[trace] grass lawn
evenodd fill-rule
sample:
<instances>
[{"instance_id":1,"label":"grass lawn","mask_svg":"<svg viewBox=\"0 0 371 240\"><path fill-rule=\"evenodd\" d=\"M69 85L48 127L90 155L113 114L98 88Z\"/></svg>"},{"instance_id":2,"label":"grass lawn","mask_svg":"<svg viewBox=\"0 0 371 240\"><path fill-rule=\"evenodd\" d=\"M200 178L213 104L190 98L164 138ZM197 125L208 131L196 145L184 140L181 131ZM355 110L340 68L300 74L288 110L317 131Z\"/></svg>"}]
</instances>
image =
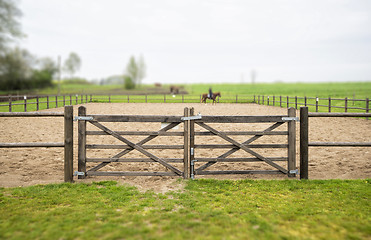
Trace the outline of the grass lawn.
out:
<instances>
[{"instance_id":1,"label":"grass lawn","mask_svg":"<svg viewBox=\"0 0 371 240\"><path fill-rule=\"evenodd\" d=\"M371 179L367 180L327 180L323 181L313 180L306 181L288 180L242 180L238 181L204 180L185 181L185 191L156 194L152 192L141 193L135 187L121 186L112 181L89 184L57 184L15 188L0 188L0 239L7 239L371 239Z\"/></svg>"}]
</instances>

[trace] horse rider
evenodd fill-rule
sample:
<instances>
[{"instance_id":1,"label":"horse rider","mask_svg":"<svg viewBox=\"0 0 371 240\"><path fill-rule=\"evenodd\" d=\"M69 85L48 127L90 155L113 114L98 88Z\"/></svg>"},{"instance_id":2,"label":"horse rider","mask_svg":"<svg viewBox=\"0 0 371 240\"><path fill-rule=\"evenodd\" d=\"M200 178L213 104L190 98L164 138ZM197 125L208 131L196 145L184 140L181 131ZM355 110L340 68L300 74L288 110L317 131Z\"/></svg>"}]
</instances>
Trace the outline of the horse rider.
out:
<instances>
[{"instance_id":1,"label":"horse rider","mask_svg":"<svg viewBox=\"0 0 371 240\"><path fill-rule=\"evenodd\" d=\"M209 88L208 98L211 99L212 99L213 93L212 94L212 90L213 89Z\"/></svg>"}]
</instances>

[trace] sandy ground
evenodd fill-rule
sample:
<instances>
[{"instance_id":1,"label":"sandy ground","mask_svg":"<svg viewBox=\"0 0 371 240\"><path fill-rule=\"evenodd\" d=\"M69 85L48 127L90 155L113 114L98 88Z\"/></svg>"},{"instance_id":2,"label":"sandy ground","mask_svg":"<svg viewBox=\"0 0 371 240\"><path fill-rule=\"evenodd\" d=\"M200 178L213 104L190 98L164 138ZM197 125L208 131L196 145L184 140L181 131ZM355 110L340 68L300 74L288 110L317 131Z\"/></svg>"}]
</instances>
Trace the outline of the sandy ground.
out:
<instances>
[{"instance_id":1,"label":"sandy ground","mask_svg":"<svg viewBox=\"0 0 371 240\"><path fill-rule=\"evenodd\" d=\"M17 149L0 149L0 187L11 187L63 182L63 148L19 148ZM220 104L216 105L192 104L136 104L132 103L106 104L91 103L86 105L88 114L119 114L142 115L183 115L184 107L194 107L196 115L199 111L203 115L280 115L287 114L287 109L253 104ZM354 179L371 177L371 148L363 148L339 147L323 148L311 147L309 151L309 179ZM63 142L63 118L0 118L1 133L0 142ZM310 141L349 142L371 142L371 122L363 119L347 118L310 118ZM163 192L180 189L182 184L178 177L91 177L84 180L74 179L78 182L86 182L108 180L116 180L121 183L137 186L141 190L153 190L157 192ZM164 167L157 163L116 163L105 166L101 171L167 171ZM156 131L160 129L160 123L103 123L112 130L131 131ZM266 163L217 163L207 170L246 170L259 169L272 170ZM258 123L260 124L209 124L214 128L223 131L260 131L273 124ZM206 176L221 179L242 179L246 178L283 179L288 177L281 175L220 175L216 176ZM119 141L110 136L88 136L87 144L118 144ZM160 158L182 158L183 150L148 150ZM183 137L158 137L146 144L163 144L182 145ZM196 149L195 157L214 157L225 153L229 149ZM286 157L287 149L254 149L260 154L267 157ZM196 138L196 144L229 144L220 137L200 136ZM88 150L87 157L113 157L120 149L108 150ZM253 143L287 143L287 136L264 136ZM77 170L77 123L74 127L74 170ZM250 157L252 156L240 150L229 157ZM297 165L299 168L299 124L297 124ZM140 152L133 151L126 157L139 158L144 157ZM241 143L253 136L231 136ZM136 143L146 136L126 136L130 140ZM284 124L276 130L286 130L288 124ZM88 130L97 130L94 126L88 123ZM182 131L183 125L178 128L170 131ZM47 110L62 112L63 108ZM77 116L78 106L74 106L74 112ZM182 164L174 164L177 168L182 169ZM90 168L98 164L88 164ZM285 163L278 163L286 168ZM197 168L203 163L196 163ZM198 126L196 130L203 130ZM195 176L200 178L205 176Z\"/></svg>"}]
</instances>

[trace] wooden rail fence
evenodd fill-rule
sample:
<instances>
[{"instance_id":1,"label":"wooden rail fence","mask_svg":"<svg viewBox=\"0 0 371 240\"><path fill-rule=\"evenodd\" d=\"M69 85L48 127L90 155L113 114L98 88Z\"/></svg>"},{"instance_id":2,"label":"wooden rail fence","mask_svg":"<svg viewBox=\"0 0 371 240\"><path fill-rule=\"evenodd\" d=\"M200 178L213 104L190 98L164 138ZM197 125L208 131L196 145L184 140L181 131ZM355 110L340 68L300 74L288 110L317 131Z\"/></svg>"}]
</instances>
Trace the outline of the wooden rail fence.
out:
<instances>
[{"instance_id":1,"label":"wooden rail fence","mask_svg":"<svg viewBox=\"0 0 371 240\"><path fill-rule=\"evenodd\" d=\"M300 179L308 179L308 147L371 147L371 142L309 142L309 118L312 117L367 117L371 117L371 113L308 113L308 107L301 107L300 110Z\"/></svg>"},{"instance_id":2,"label":"wooden rail fence","mask_svg":"<svg viewBox=\"0 0 371 240\"><path fill-rule=\"evenodd\" d=\"M48 147L46 148L63 147L64 149L64 182L73 182L73 106L65 106L64 112L32 112L24 113L20 112L6 113L0 113L0 117L64 117L64 143L0 143L0 148L26 148L33 147L31 148Z\"/></svg>"}]
</instances>

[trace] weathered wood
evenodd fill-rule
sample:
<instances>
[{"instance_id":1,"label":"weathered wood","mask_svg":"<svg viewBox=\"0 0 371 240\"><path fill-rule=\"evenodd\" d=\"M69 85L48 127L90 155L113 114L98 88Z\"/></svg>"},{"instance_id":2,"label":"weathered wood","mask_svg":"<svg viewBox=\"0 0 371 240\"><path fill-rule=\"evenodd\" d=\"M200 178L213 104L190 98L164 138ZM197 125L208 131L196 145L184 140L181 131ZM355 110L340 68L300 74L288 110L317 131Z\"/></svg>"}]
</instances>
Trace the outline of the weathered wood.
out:
<instances>
[{"instance_id":1,"label":"weathered wood","mask_svg":"<svg viewBox=\"0 0 371 240\"><path fill-rule=\"evenodd\" d=\"M64 181L67 182L72 182L73 180L73 106L65 106L64 111Z\"/></svg>"},{"instance_id":2,"label":"weathered wood","mask_svg":"<svg viewBox=\"0 0 371 240\"><path fill-rule=\"evenodd\" d=\"M78 171L86 173L86 121L80 120L78 122ZM86 116L86 109L83 105L78 108L78 116ZM80 176L79 174L78 179L84 179L86 175Z\"/></svg>"},{"instance_id":3,"label":"weathered wood","mask_svg":"<svg viewBox=\"0 0 371 240\"><path fill-rule=\"evenodd\" d=\"M197 158L197 162L208 162L212 161L219 162L261 162L263 161L257 158ZM269 159L271 161L286 161L289 159L286 157L279 157L277 158L266 158Z\"/></svg>"},{"instance_id":4,"label":"weathered wood","mask_svg":"<svg viewBox=\"0 0 371 240\"><path fill-rule=\"evenodd\" d=\"M237 171L229 170L226 170L222 171L196 171L196 174L199 175L218 175L235 174L282 174L282 172L278 170L235 170Z\"/></svg>"},{"instance_id":5,"label":"weathered wood","mask_svg":"<svg viewBox=\"0 0 371 240\"><path fill-rule=\"evenodd\" d=\"M160 163L164 166L178 175L182 175L182 172L176 168L162 160L162 159L150 153L143 149L140 145L134 144L134 143L119 135L114 132L101 124L97 122L93 121L91 121L92 124L102 130L106 132L111 134L112 136L125 143L133 148L134 148L140 152L148 157L149 157L155 161Z\"/></svg>"},{"instance_id":6,"label":"weathered wood","mask_svg":"<svg viewBox=\"0 0 371 240\"><path fill-rule=\"evenodd\" d=\"M189 152L190 166L190 175L193 179L195 172L194 162L195 156L195 124L194 120L191 120L189 124L189 132L190 136L189 141L189 148L190 154ZM190 110L189 116L194 116L194 109L193 106Z\"/></svg>"},{"instance_id":7,"label":"weathered wood","mask_svg":"<svg viewBox=\"0 0 371 240\"><path fill-rule=\"evenodd\" d=\"M199 123L197 122L198 125L214 133L222 138L227 141L238 147L243 150L256 157L264 161L271 166L280 170L281 172L286 173L287 173L287 170L273 162L259 154L253 151L249 148L244 145L239 143L225 135L226 134L221 133L209 126L203 123Z\"/></svg>"},{"instance_id":8,"label":"weathered wood","mask_svg":"<svg viewBox=\"0 0 371 240\"><path fill-rule=\"evenodd\" d=\"M92 171L88 171L86 175L89 176L176 176L178 175L172 172L106 172Z\"/></svg>"},{"instance_id":9,"label":"weathered wood","mask_svg":"<svg viewBox=\"0 0 371 240\"><path fill-rule=\"evenodd\" d=\"M331 112L331 97L329 97L328 100L328 112Z\"/></svg>"},{"instance_id":10,"label":"weathered wood","mask_svg":"<svg viewBox=\"0 0 371 240\"><path fill-rule=\"evenodd\" d=\"M27 112L27 96L24 96L24 112Z\"/></svg>"},{"instance_id":11,"label":"weathered wood","mask_svg":"<svg viewBox=\"0 0 371 240\"><path fill-rule=\"evenodd\" d=\"M149 135L162 136L184 136L184 132L170 132L150 131L152 132L146 131L117 131L115 132L121 135L128 135L145 136ZM86 135L110 135L103 131L102 131L86 131Z\"/></svg>"},{"instance_id":12,"label":"weathered wood","mask_svg":"<svg viewBox=\"0 0 371 240\"><path fill-rule=\"evenodd\" d=\"M87 115L93 117L95 121L100 122L161 122L168 123L175 122L179 123L182 122L181 117L183 116L170 116L150 115Z\"/></svg>"},{"instance_id":13,"label":"weathered wood","mask_svg":"<svg viewBox=\"0 0 371 240\"><path fill-rule=\"evenodd\" d=\"M371 113L338 113L314 113L310 112L312 113L308 113L308 117L371 117Z\"/></svg>"},{"instance_id":14,"label":"weathered wood","mask_svg":"<svg viewBox=\"0 0 371 240\"><path fill-rule=\"evenodd\" d=\"M36 96L36 110L39 111L39 98L40 97Z\"/></svg>"},{"instance_id":15,"label":"weathered wood","mask_svg":"<svg viewBox=\"0 0 371 240\"><path fill-rule=\"evenodd\" d=\"M301 107L300 110L300 179L308 179L308 132L308 123L309 125L308 116L308 107Z\"/></svg>"},{"instance_id":16,"label":"weathered wood","mask_svg":"<svg viewBox=\"0 0 371 240\"><path fill-rule=\"evenodd\" d=\"M308 146L313 147L371 147L371 142L310 142L309 141Z\"/></svg>"},{"instance_id":17,"label":"weathered wood","mask_svg":"<svg viewBox=\"0 0 371 240\"><path fill-rule=\"evenodd\" d=\"M132 151L133 147L129 145L117 145L111 144L113 145L103 144L86 144L86 148L89 149L131 149ZM184 149L184 145L141 145L141 148L146 149Z\"/></svg>"},{"instance_id":18,"label":"weathered wood","mask_svg":"<svg viewBox=\"0 0 371 240\"><path fill-rule=\"evenodd\" d=\"M0 117L63 117L64 115L64 113L62 112L13 112L9 113L5 112L1 112L0 115Z\"/></svg>"},{"instance_id":19,"label":"weathered wood","mask_svg":"<svg viewBox=\"0 0 371 240\"><path fill-rule=\"evenodd\" d=\"M344 100L345 102L345 112L349 111L348 110L348 99L346 96Z\"/></svg>"},{"instance_id":20,"label":"weathered wood","mask_svg":"<svg viewBox=\"0 0 371 240\"><path fill-rule=\"evenodd\" d=\"M233 144L195 144L195 148L204 149L230 149L228 148L236 149L240 149L240 147ZM245 147L252 148L288 148L288 144L241 144L244 145Z\"/></svg>"},{"instance_id":21,"label":"weathered wood","mask_svg":"<svg viewBox=\"0 0 371 240\"><path fill-rule=\"evenodd\" d=\"M239 150L239 148L234 148L223 154L218 157L218 159L221 158L225 158L229 156L235 152ZM264 132L268 132L272 131L283 124L284 123L276 123L274 124L263 131ZM207 163L198 168L197 170L203 170L211 166L217 162L215 161L211 161ZM254 141L258 139L264 135L255 135L255 136L242 143L243 144L249 144Z\"/></svg>"},{"instance_id":22,"label":"weathered wood","mask_svg":"<svg viewBox=\"0 0 371 240\"><path fill-rule=\"evenodd\" d=\"M296 170L296 121L293 120L288 122L288 133L289 131L288 140L288 171L290 172L292 170ZM289 108L288 111L288 116L291 117L296 117L296 109L292 108ZM294 177L297 175L295 174L291 174L289 173L289 177Z\"/></svg>"},{"instance_id":23,"label":"weathered wood","mask_svg":"<svg viewBox=\"0 0 371 240\"><path fill-rule=\"evenodd\" d=\"M278 115L280 116L202 116L202 120L195 120L196 122L213 123L254 123L273 122L286 122L281 118L286 116Z\"/></svg>"},{"instance_id":24,"label":"weathered wood","mask_svg":"<svg viewBox=\"0 0 371 240\"><path fill-rule=\"evenodd\" d=\"M9 112L12 112L12 98L13 97L9 96Z\"/></svg>"},{"instance_id":25,"label":"weathered wood","mask_svg":"<svg viewBox=\"0 0 371 240\"><path fill-rule=\"evenodd\" d=\"M152 159L148 158L115 158L111 157L113 158L86 158L86 162L124 162L154 162ZM185 159L181 158L163 158L163 160L167 162L178 163L183 163Z\"/></svg>"},{"instance_id":26,"label":"weathered wood","mask_svg":"<svg viewBox=\"0 0 371 240\"><path fill-rule=\"evenodd\" d=\"M190 120L186 120L185 122L184 120L184 161L183 166L184 164L183 178L186 179L190 178L190 174L189 167L190 163L189 162L189 124ZM188 117L189 115L189 110L186 106L186 108L184 108L184 117Z\"/></svg>"},{"instance_id":27,"label":"weathered wood","mask_svg":"<svg viewBox=\"0 0 371 240\"><path fill-rule=\"evenodd\" d=\"M157 137L157 135L151 135L137 143L137 145L142 145L148 142ZM119 153L112 157L113 158L117 159L134 150L133 148L131 149L127 149ZM171 129L177 125L179 124L177 123L170 123L169 125L163 128L159 131L159 134L163 132L165 132ZM110 163L111 162L104 162L96 166L89 170L95 171L98 170L103 167Z\"/></svg>"},{"instance_id":28,"label":"weathered wood","mask_svg":"<svg viewBox=\"0 0 371 240\"><path fill-rule=\"evenodd\" d=\"M64 143L0 143L0 148L33 148L44 147L48 148L63 147L65 146Z\"/></svg>"},{"instance_id":29,"label":"weathered wood","mask_svg":"<svg viewBox=\"0 0 371 240\"><path fill-rule=\"evenodd\" d=\"M266 135L288 135L288 131L272 131L268 132L260 131L245 131L235 132L227 131L222 133L229 135L261 135L259 136ZM208 131L203 131L205 132L195 132L195 135L198 136L212 136L216 135Z\"/></svg>"}]
</instances>

